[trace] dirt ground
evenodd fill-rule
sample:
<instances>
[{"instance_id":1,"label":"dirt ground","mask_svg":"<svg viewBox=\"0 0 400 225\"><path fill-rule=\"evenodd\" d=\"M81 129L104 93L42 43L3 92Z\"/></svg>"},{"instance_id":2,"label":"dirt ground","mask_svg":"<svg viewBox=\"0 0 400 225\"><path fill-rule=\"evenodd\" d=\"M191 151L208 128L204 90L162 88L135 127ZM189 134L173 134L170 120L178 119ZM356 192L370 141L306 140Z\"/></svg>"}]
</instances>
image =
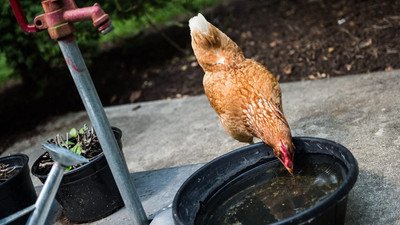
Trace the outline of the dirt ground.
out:
<instances>
[{"instance_id":1,"label":"dirt ground","mask_svg":"<svg viewBox=\"0 0 400 225\"><path fill-rule=\"evenodd\" d=\"M283 1L279 0L233 0L207 11L205 17L229 36L242 48L246 57L252 58L263 64L282 82L287 82L312 79L325 79L335 76L396 69L400 68L400 0L287 0ZM202 80L203 72L193 55L190 45L189 27L174 26L163 29L164 34L176 42L183 52L174 47L157 32L148 32L143 36L122 40L117 43L102 46L103 53L95 59L89 69L102 102L106 106L161 99L175 98L203 94ZM50 117L64 114L71 111L83 110L83 106L66 67L60 69L48 83L52 84L44 91L43 97L35 97L37 91L18 83L0 90L0 152L22 137L28 137L39 131L34 129L37 125L44 122ZM187 24L187 20L179 22Z\"/></svg>"}]
</instances>

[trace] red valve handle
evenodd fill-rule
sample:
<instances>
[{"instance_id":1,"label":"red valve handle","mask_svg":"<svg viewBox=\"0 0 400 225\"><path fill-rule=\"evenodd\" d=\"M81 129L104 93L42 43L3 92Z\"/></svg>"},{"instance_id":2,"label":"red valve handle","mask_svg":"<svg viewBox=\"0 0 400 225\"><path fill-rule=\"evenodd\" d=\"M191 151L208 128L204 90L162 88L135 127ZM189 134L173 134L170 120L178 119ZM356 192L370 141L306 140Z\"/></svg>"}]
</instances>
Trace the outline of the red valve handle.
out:
<instances>
[{"instance_id":1,"label":"red valve handle","mask_svg":"<svg viewBox=\"0 0 400 225\"><path fill-rule=\"evenodd\" d=\"M29 33L34 33L38 32L38 31L35 26L36 25L29 24L23 10L19 0L9 0L10 3L18 23L22 30Z\"/></svg>"}]
</instances>

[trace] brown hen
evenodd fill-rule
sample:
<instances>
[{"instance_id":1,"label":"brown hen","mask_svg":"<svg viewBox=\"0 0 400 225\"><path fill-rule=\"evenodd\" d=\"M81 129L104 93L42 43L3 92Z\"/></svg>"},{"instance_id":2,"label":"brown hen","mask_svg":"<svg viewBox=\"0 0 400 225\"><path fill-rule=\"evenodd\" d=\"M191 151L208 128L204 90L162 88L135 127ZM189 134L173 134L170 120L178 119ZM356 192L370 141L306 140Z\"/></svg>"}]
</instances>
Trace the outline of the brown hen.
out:
<instances>
[{"instance_id":1,"label":"brown hen","mask_svg":"<svg viewBox=\"0 0 400 225\"><path fill-rule=\"evenodd\" d=\"M254 136L260 138L263 142L272 147L275 155L292 174L293 160L295 149L292 140L290 129L282 110L281 91L279 84L273 75L261 64L253 60L245 58L242 51L235 42L217 28L211 24L200 14L199 15L190 19L189 24L191 32L193 50L198 61L205 73L203 80L204 89L209 102L218 115L221 122L226 131L234 138L238 141L252 143Z\"/></svg>"}]
</instances>

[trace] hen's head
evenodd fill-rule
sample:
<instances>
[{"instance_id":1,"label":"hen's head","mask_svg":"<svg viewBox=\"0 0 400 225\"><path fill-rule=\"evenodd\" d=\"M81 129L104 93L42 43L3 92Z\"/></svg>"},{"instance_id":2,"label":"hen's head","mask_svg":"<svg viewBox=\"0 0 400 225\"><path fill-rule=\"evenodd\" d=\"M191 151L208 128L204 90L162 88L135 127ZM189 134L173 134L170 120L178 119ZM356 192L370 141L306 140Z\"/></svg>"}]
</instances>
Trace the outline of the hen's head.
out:
<instances>
[{"instance_id":1,"label":"hen's head","mask_svg":"<svg viewBox=\"0 0 400 225\"><path fill-rule=\"evenodd\" d=\"M293 143L292 142L291 137L289 138L285 138L284 140L280 138L280 143L275 147L273 149L275 155L281 162L290 173L293 173L293 164L295 151L295 147Z\"/></svg>"},{"instance_id":2,"label":"hen's head","mask_svg":"<svg viewBox=\"0 0 400 225\"><path fill-rule=\"evenodd\" d=\"M258 104L253 104L249 106L249 110L245 111L255 112L262 108L261 113L245 114L248 116L249 124L252 129L254 134L258 137L264 142L273 148L274 155L278 158L290 173L294 172L293 171L293 163L295 151L295 147L292 141L292 137L290 128L288 123L281 109L280 104L276 103L274 104L270 101L261 98L260 100L254 100ZM258 110L254 108L258 105Z\"/></svg>"}]
</instances>

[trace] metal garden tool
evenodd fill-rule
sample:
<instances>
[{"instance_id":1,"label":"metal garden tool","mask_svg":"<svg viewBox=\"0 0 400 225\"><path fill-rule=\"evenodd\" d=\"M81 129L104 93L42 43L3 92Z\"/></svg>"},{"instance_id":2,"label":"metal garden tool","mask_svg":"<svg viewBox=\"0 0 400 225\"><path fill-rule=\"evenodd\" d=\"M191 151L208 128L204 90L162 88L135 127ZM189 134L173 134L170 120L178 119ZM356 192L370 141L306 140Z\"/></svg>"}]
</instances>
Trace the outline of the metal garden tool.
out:
<instances>
[{"instance_id":1,"label":"metal garden tool","mask_svg":"<svg viewBox=\"0 0 400 225\"><path fill-rule=\"evenodd\" d=\"M47 149L54 162L47 179L34 205L32 205L5 218L0 220L0 224L6 224L13 221L18 218L23 216L31 212L32 213L28 220L27 225L40 225L44 224L48 215L50 209L53 202L63 176L64 171L67 167L83 163L88 162L88 159L69 150L52 144L46 143L41 144Z\"/></svg>"},{"instance_id":2,"label":"metal garden tool","mask_svg":"<svg viewBox=\"0 0 400 225\"><path fill-rule=\"evenodd\" d=\"M110 125L91 78L73 34L75 30L73 23L88 20L92 20L95 27L101 32L105 34L113 29L108 14L105 13L97 3L90 7L78 8L73 0L45 0L41 2L45 13L35 18L33 24L28 24L26 17L18 0L9 0L13 9L14 13L21 28L28 33L35 33L39 31L47 29L51 38L57 40L71 74L82 100L89 117L98 137L99 141L110 167L128 213L131 217L133 224L144 225L149 223L129 173L128 167L120 150L110 127Z\"/></svg>"},{"instance_id":3,"label":"metal garden tool","mask_svg":"<svg viewBox=\"0 0 400 225\"><path fill-rule=\"evenodd\" d=\"M88 162L88 159L69 150L52 144L46 143L41 144L47 149L50 155L54 161L54 163L46 181L35 204L35 209L32 214L28 220L27 225L39 225L44 224L57 191L63 176L64 171L67 167L83 163Z\"/></svg>"}]
</instances>

